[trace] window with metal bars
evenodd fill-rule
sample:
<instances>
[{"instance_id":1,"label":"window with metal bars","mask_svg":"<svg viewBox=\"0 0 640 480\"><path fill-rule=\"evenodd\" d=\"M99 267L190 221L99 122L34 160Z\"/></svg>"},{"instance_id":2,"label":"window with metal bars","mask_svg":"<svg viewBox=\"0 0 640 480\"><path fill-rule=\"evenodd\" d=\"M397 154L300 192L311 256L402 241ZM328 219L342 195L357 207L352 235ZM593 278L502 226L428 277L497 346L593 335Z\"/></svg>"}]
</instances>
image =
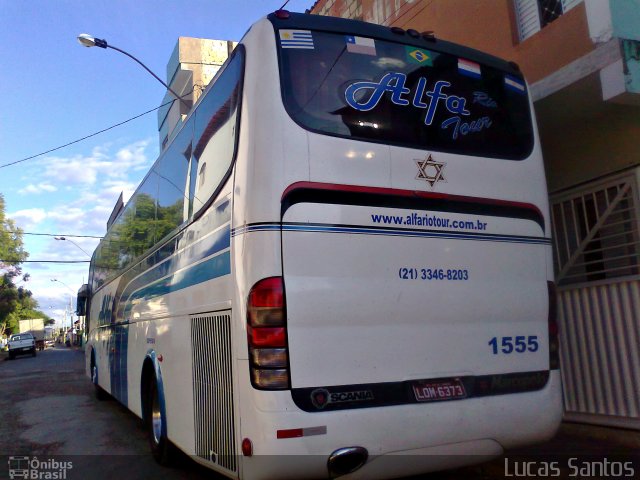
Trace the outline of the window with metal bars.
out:
<instances>
[{"instance_id":1,"label":"window with metal bars","mask_svg":"<svg viewBox=\"0 0 640 480\"><path fill-rule=\"evenodd\" d=\"M640 238L638 224L637 180L634 174L629 174L606 181L601 181L551 197L551 209L554 232L554 260L557 282L561 285L565 285L597 281L640 274Z\"/></svg>"},{"instance_id":2,"label":"window with metal bars","mask_svg":"<svg viewBox=\"0 0 640 480\"><path fill-rule=\"evenodd\" d=\"M541 29L547 25L559 17L563 13L562 4L562 0L539 0L538 3L540 13L540 17Z\"/></svg>"},{"instance_id":3,"label":"window with metal bars","mask_svg":"<svg viewBox=\"0 0 640 480\"><path fill-rule=\"evenodd\" d=\"M523 41L533 35L584 0L513 0L515 11L520 41Z\"/></svg>"}]
</instances>

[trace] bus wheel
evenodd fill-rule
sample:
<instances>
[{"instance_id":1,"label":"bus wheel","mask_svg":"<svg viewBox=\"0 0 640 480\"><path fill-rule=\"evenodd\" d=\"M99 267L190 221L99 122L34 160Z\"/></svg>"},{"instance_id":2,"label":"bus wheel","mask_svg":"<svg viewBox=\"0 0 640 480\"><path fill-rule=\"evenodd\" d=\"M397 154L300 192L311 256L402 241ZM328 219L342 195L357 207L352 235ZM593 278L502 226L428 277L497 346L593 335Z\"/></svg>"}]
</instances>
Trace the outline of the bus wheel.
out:
<instances>
[{"instance_id":1,"label":"bus wheel","mask_svg":"<svg viewBox=\"0 0 640 480\"><path fill-rule=\"evenodd\" d=\"M147 430L149 442L152 454L157 463L164 466L169 466L173 464L175 460L175 447L171 444L166 435L166 421L165 414L162 407L160 394L155 376L149 380L145 420L146 418Z\"/></svg>"},{"instance_id":2,"label":"bus wheel","mask_svg":"<svg viewBox=\"0 0 640 480\"><path fill-rule=\"evenodd\" d=\"M106 391L99 386L98 381L98 371L94 356L92 354L91 365L91 380L94 386L95 394L96 399L100 401L108 400L109 396Z\"/></svg>"}]
</instances>

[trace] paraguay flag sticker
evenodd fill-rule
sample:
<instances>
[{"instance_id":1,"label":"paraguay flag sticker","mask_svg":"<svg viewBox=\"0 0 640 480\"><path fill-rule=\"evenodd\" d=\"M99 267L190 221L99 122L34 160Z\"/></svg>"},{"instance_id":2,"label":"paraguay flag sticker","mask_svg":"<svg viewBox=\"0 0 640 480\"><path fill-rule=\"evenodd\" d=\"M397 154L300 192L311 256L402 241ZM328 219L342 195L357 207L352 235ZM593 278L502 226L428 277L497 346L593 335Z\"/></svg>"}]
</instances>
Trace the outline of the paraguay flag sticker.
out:
<instances>
[{"instance_id":1,"label":"paraguay flag sticker","mask_svg":"<svg viewBox=\"0 0 640 480\"><path fill-rule=\"evenodd\" d=\"M520 79L506 74L504 80L506 88L517 93L524 94L526 90L525 82Z\"/></svg>"},{"instance_id":2,"label":"paraguay flag sticker","mask_svg":"<svg viewBox=\"0 0 640 480\"><path fill-rule=\"evenodd\" d=\"M481 79L481 70L479 64L465 59L459 58L458 61L458 72L462 75L474 78Z\"/></svg>"},{"instance_id":3,"label":"paraguay flag sticker","mask_svg":"<svg viewBox=\"0 0 640 480\"><path fill-rule=\"evenodd\" d=\"M280 42L281 48L310 49L314 49L314 46L312 34L310 30L279 30Z\"/></svg>"}]
</instances>

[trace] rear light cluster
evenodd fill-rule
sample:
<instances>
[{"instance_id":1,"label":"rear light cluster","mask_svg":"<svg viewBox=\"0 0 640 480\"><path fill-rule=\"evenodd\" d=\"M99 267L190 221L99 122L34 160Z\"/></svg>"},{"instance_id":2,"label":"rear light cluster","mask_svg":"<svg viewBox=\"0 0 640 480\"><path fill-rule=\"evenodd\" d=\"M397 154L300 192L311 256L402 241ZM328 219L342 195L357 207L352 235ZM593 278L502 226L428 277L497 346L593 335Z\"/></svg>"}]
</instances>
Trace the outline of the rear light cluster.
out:
<instances>
[{"instance_id":1,"label":"rear light cluster","mask_svg":"<svg viewBox=\"0 0 640 480\"><path fill-rule=\"evenodd\" d=\"M289 364L287 342L285 301L282 277L270 277L259 281L251 289L248 296L247 315L247 328L251 382L255 388L263 390L281 390L288 389L290 385Z\"/></svg>"},{"instance_id":2,"label":"rear light cluster","mask_svg":"<svg viewBox=\"0 0 640 480\"><path fill-rule=\"evenodd\" d=\"M556 283L548 281L549 306L548 317L549 341L549 353L550 369L560 369L559 352L558 324L557 322L557 292L555 284Z\"/></svg>"}]
</instances>

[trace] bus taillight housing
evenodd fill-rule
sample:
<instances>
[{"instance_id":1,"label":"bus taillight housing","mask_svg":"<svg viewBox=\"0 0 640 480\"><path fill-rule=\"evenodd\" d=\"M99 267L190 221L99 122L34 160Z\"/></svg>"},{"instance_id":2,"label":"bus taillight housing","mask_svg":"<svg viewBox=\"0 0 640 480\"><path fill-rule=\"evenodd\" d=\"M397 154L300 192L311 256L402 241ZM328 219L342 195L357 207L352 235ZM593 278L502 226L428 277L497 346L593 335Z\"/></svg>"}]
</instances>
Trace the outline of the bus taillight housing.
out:
<instances>
[{"instance_id":1,"label":"bus taillight housing","mask_svg":"<svg viewBox=\"0 0 640 480\"><path fill-rule=\"evenodd\" d=\"M557 322L557 292L555 282L548 281L548 288L549 301L548 320L549 342L549 357L550 369L560 369L559 350L558 324Z\"/></svg>"},{"instance_id":2,"label":"bus taillight housing","mask_svg":"<svg viewBox=\"0 0 640 480\"><path fill-rule=\"evenodd\" d=\"M289 360L287 343L286 316L284 289L282 277L270 277L258 281L251 289L248 296L247 309L247 329L250 373L251 383L255 388L263 390L282 390L290 388Z\"/></svg>"}]
</instances>

